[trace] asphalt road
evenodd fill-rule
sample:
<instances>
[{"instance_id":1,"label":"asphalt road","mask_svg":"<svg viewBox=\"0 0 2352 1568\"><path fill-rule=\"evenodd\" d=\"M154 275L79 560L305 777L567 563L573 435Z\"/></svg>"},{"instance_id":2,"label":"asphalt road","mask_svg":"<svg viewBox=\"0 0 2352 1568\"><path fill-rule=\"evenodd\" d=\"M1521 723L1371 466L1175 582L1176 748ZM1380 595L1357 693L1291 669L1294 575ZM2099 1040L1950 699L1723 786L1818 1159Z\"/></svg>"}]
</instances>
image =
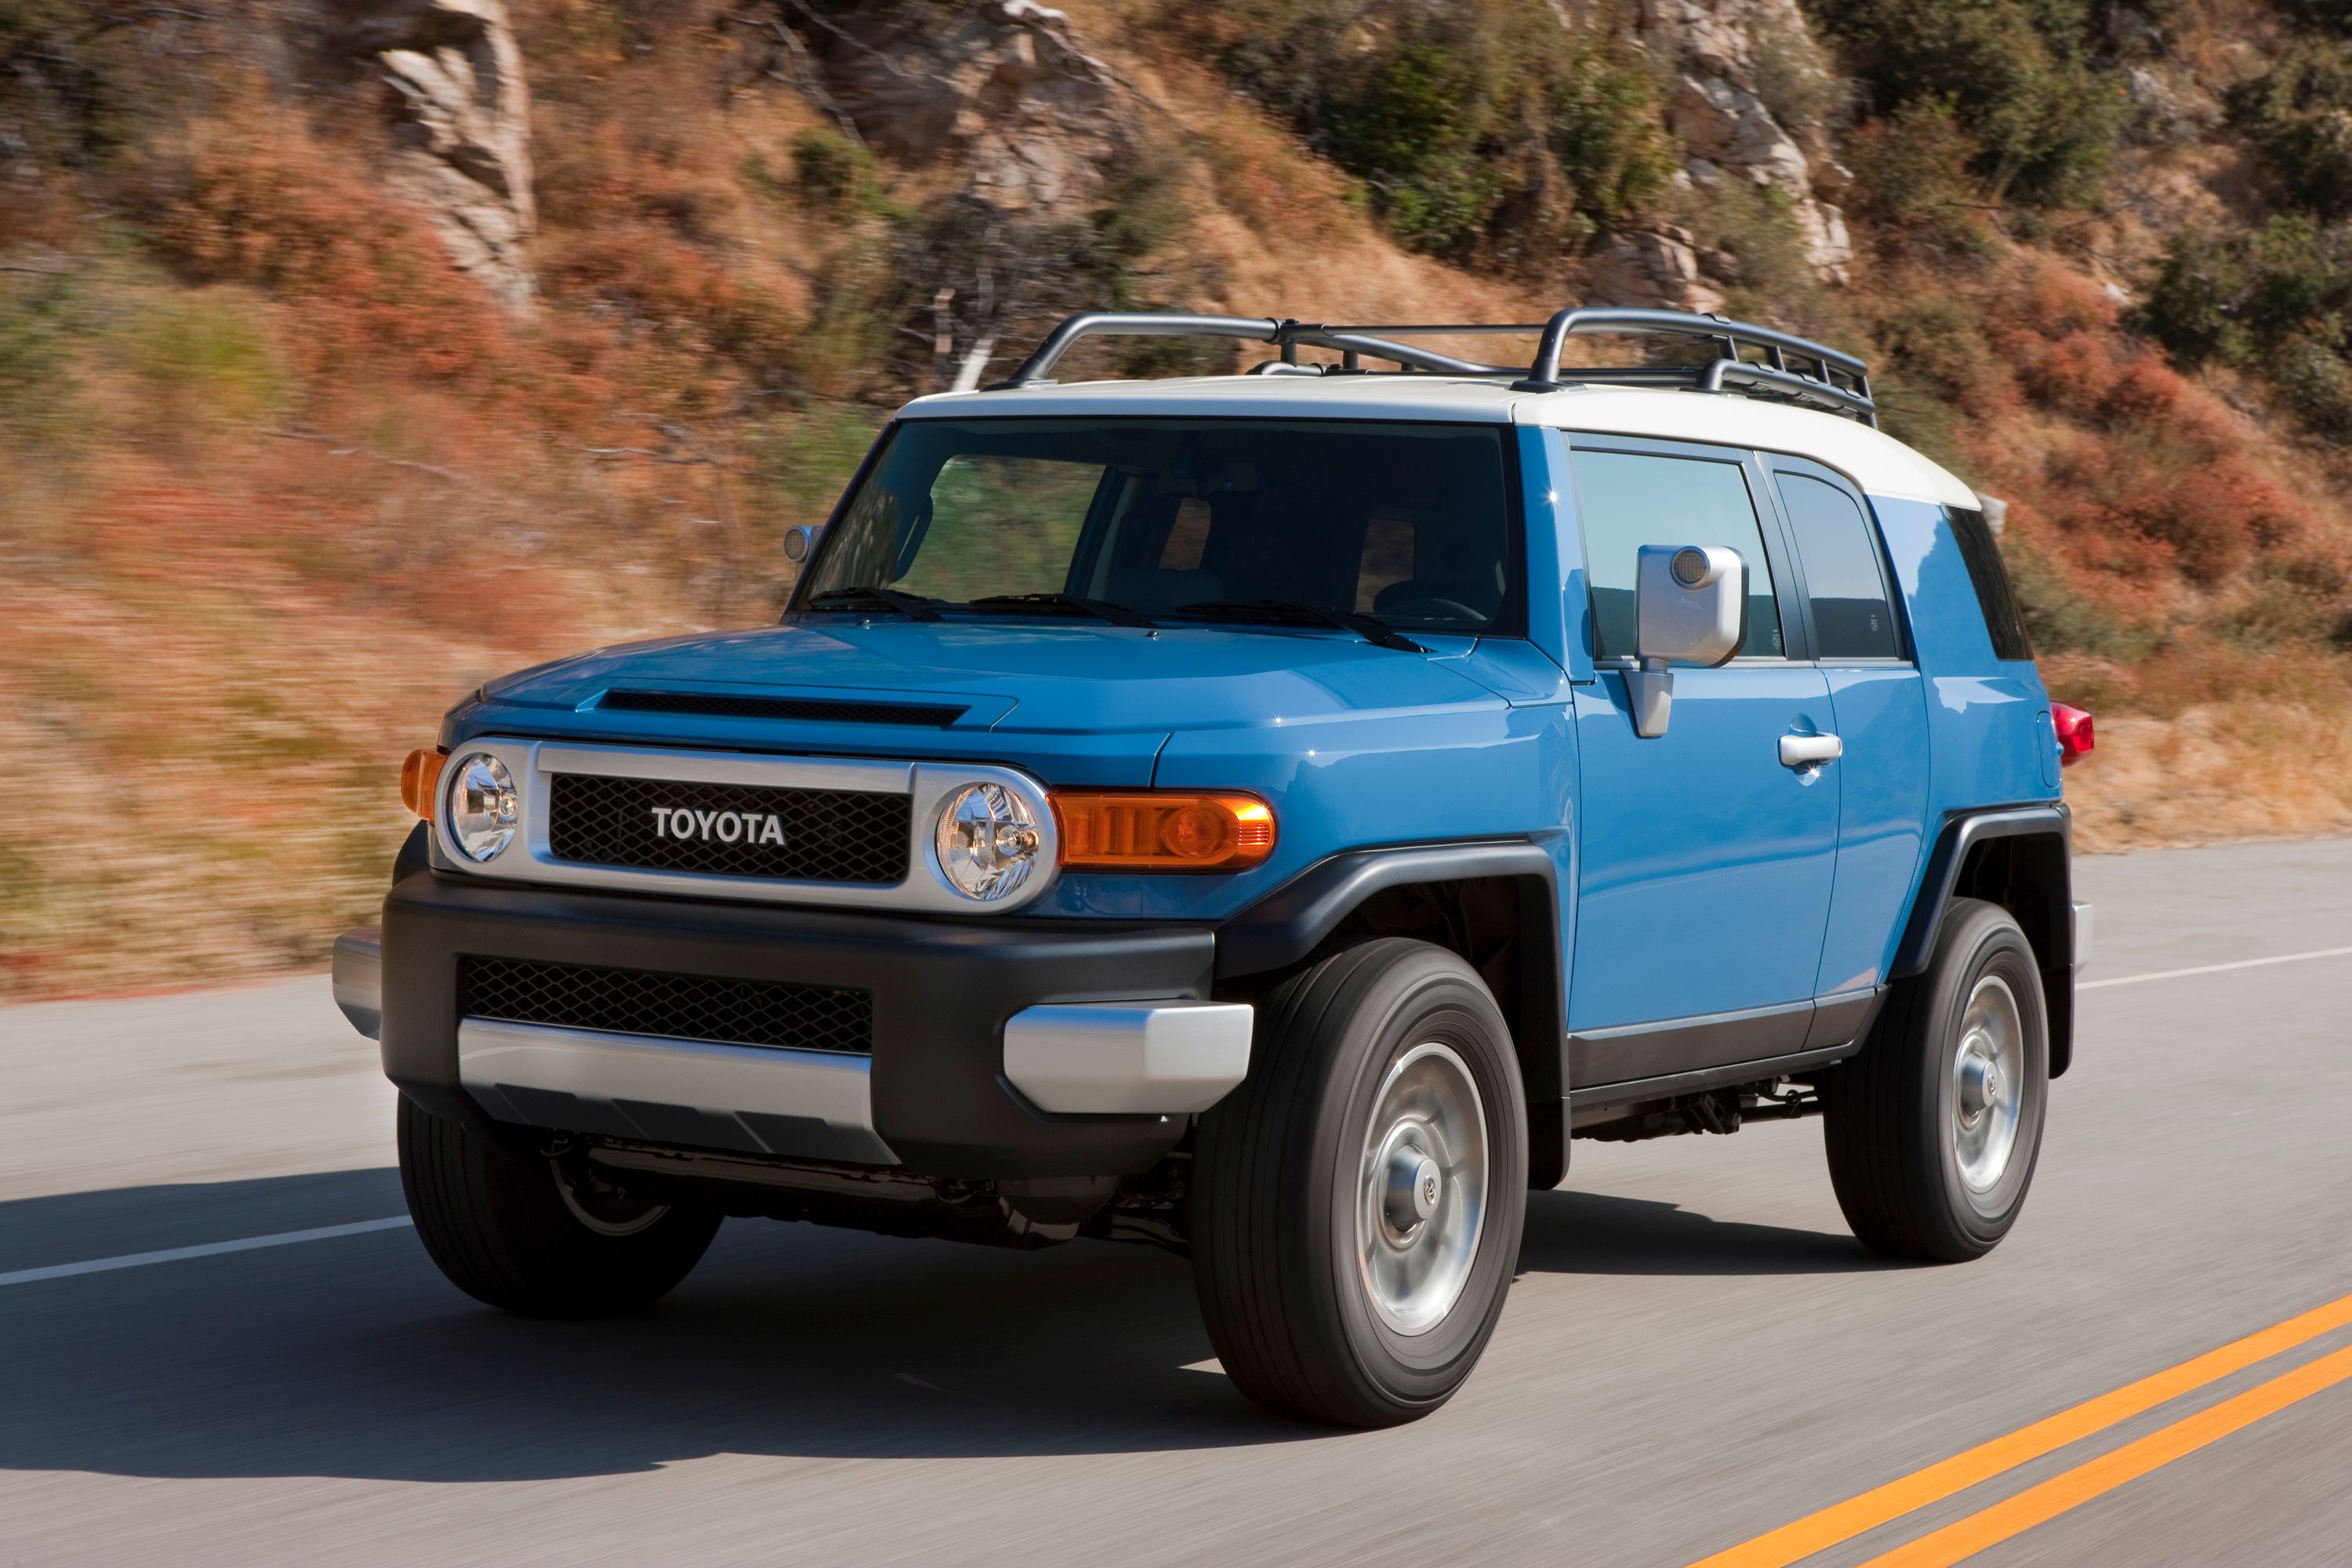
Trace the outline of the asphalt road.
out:
<instances>
[{"instance_id":1,"label":"asphalt road","mask_svg":"<svg viewBox=\"0 0 2352 1568\"><path fill-rule=\"evenodd\" d=\"M2011 1434L2352 1293L2352 953L2186 975L2176 970L2352 947L2352 842L2144 853L2081 862L2078 881L2099 904L2098 959L2086 990L2075 1069L2059 1083L2029 1211L1993 1256L1958 1268L1888 1266L1844 1232L1811 1121L1628 1146L1578 1143L1569 1184L1533 1200L1517 1283L1483 1369L1448 1409L1405 1430L1335 1436L1262 1417L1215 1371L1180 1259L1093 1242L1028 1255L735 1220L694 1278L650 1315L594 1325L504 1320L446 1287L404 1227L51 1278L25 1271L400 1215L388 1089L316 978L231 992L0 1011L0 1563L1687 1563L1897 1481L1892 1516L1805 1562L1855 1563L1920 1541L1926 1562L1992 1540L1981 1563L2279 1563L2352 1561L2352 1326L2273 1337L2221 1367L2198 1363L2145 1398L2095 1406L2041 1445ZM1976 1485L1938 1499L1937 1463L1992 1442Z\"/></svg>"}]
</instances>

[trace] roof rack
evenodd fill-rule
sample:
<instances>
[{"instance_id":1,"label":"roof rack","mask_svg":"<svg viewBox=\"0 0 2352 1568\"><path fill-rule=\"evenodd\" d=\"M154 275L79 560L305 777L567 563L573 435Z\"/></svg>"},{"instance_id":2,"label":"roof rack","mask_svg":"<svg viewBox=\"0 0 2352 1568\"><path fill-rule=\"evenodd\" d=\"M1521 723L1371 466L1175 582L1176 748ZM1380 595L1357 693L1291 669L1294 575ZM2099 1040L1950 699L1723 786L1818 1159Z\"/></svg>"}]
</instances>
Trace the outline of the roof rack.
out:
<instances>
[{"instance_id":1,"label":"roof rack","mask_svg":"<svg viewBox=\"0 0 2352 1568\"><path fill-rule=\"evenodd\" d=\"M1277 345L1281 357L1252 367L1252 374L1365 374L1364 358L1393 363L1402 372L1478 378L1513 376L1513 390L1543 392L1579 383L1677 387L1795 403L1843 414L1877 427L1866 364L1858 358L1793 335L1718 316L1662 310L1582 307L1561 310L1544 322L1331 325L1282 319L1171 313L1086 312L1069 317L1005 380L990 385L990 392L1050 384L1049 372L1081 338L1103 336L1208 336ZM1562 367L1559 362L1570 336L1594 333L1664 334L1713 341L1715 356L1699 364ZM1395 340L1407 337L1540 334L1532 365L1505 365L1468 361ZM1297 353L1302 345L1340 353L1339 365L1300 363Z\"/></svg>"}]
</instances>

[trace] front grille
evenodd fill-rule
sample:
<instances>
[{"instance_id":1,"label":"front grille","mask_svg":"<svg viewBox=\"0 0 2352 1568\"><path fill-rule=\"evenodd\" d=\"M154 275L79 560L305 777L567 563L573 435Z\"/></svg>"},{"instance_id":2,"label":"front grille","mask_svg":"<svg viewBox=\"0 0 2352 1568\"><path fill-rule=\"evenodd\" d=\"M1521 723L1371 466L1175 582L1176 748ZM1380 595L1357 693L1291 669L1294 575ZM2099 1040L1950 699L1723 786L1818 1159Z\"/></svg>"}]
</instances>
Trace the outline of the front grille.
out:
<instances>
[{"instance_id":1,"label":"front grille","mask_svg":"<svg viewBox=\"0 0 2352 1568\"><path fill-rule=\"evenodd\" d=\"M602 866L859 885L891 885L903 881L908 872L910 798L904 794L753 786L556 773L551 775L549 851L559 860Z\"/></svg>"},{"instance_id":2,"label":"front grille","mask_svg":"<svg viewBox=\"0 0 2352 1568\"><path fill-rule=\"evenodd\" d=\"M870 1055L873 1031L871 996L858 990L654 973L470 956L460 961L459 1012L469 1017L713 1042Z\"/></svg>"},{"instance_id":3,"label":"front grille","mask_svg":"<svg viewBox=\"0 0 2352 1568\"><path fill-rule=\"evenodd\" d=\"M955 723L969 710L961 706L805 699L788 699L741 695L625 689L613 689L600 702L602 709L749 718L947 728Z\"/></svg>"}]
</instances>

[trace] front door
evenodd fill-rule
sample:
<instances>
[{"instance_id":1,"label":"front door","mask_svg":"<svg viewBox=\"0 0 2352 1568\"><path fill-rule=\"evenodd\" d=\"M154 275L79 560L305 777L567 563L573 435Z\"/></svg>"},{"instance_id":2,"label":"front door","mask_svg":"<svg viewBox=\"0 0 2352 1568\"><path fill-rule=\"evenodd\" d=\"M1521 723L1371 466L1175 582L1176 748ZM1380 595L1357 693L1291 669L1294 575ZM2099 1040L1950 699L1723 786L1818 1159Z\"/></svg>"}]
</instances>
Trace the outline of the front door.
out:
<instances>
[{"instance_id":1,"label":"front door","mask_svg":"<svg viewBox=\"0 0 2352 1568\"><path fill-rule=\"evenodd\" d=\"M1790 1052L1804 1046L1832 887L1839 815L1838 765L1784 766L1781 737L1834 732L1827 679L1810 659L1776 512L1756 503L1765 475L1748 454L1664 443L1575 436L1572 470L1591 590L1598 682L1577 690L1579 895L1569 1008L1572 1087L1649 1079ZM1624 672L1633 653L1635 561L1643 544L1729 545L1748 563L1748 628L1742 653L1722 668L1675 669L1670 724L1663 736L1642 739L1633 729Z\"/></svg>"}]
</instances>

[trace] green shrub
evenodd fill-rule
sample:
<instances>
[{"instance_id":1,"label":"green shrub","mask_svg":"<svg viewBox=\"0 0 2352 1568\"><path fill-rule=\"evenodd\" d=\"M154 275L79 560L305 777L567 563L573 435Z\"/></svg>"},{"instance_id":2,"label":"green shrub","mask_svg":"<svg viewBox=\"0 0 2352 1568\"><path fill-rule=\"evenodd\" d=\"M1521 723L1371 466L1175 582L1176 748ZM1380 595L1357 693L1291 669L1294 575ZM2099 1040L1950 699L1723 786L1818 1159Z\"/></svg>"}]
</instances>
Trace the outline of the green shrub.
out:
<instances>
[{"instance_id":1,"label":"green shrub","mask_svg":"<svg viewBox=\"0 0 2352 1568\"><path fill-rule=\"evenodd\" d=\"M2352 0L2276 0L2278 8L2293 20L2312 29L2341 37L2352 35Z\"/></svg>"},{"instance_id":2,"label":"green shrub","mask_svg":"<svg viewBox=\"0 0 2352 1568\"><path fill-rule=\"evenodd\" d=\"M0 116L5 116L13 157L53 158L71 167L85 168L129 146L132 138L131 115L143 86L136 44L127 39L120 19L105 16L104 8L71 0L0 0Z\"/></svg>"},{"instance_id":3,"label":"green shrub","mask_svg":"<svg viewBox=\"0 0 2352 1568\"><path fill-rule=\"evenodd\" d=\"M1884 248L1958 258L1988 250L1991 237L1984 216L1982 194L1971 169L1982 151L1963 129L1949 100L1934 99L1909 102L1891 115L1864 126L1849 140L1845 154L1855 176L1851 203L1857 215L1874 220Z\"/></svg>"},{"instance_id":4,"label":"green shrub","mask_svg":"<svg viewBox=\"0 0 2352 1568\"><path fill-rule=\"evenodd\" d=\"M1604 14L1570 32L1545 0L1408 0L1375 9L1357 0L1242 0L1213 8L1168 0L1163 24L1206 49L1232 79L1294 123L1314 146L1365 184L1373 210L1408 247L1438 255L1538 259L1571 237L1645 209L1663 196L1675 164L1648 69ZM1564 189L1570 221L1560 225L1555 201L1530 197Z\"/></svg>"},{"instance_id":5,"label":"green shrub","mask_svg":"<svg viewBox=\"0 0 2352 1568\"><path fill-rule=\"evenodd\" d=\"M2347 364L2343 344L2306 333L2288 338L2278 350L2274 376L2290 404L2315 432L2338 441L2352 438L2352 365Z\"/></svg>"},{"instance_id":6,"label":"green shrub","mask_svg":"<svg viewBox=\"0 0 2352 1568\"><path fill-rule=\"evenodd\" d=\"M1841 122L1850 107L1851 90L1809 31L1759 10L1750 30L1750 68L1756 92L1783 127L1829 126Z\"/></svg>"},{"instance_id":7,"label":"green shrub","mask_svg":"<svg viewBox=\"0 0 2352 1568\"><path fill-rule=\"evenodd\" d=\"M1613 35L1601 41L1589 37L1566 63L1551 89L1547 145L1575 189L1578 213L1599 226L1654 205L1665 192L1679 163L1673 145L1658 121L1655 91L1637 62L1621 56Z\"/></svg>"},{"instance_id":8,"label":"green shrub","mask_svg":"<svg viewBox=\"0 0 2352 1568\"><path fill-rule=\"evenodd\" d=\"M1169 159L1147 156L1112 180L1101 203L1087 217L1080 261L1118 309L1129 309L1135 295L1134 269L1180 235L1193 214L1179 185L1180 167Z\"/></svg>"},{"instance_id":9,"label":"green shrub","mask_svg":"<svg viewBox=\"0 0 2352 1568\"><path fill-rule=\"evenodd\" d=\"M1074 307L1105 300L1115 310L1150 310L1178 308L1161 295L1169 280L1153 270L1153 263L1182 232L1193 214L1179 185L1179 166L1171 160L1148 156L1112 183L1102 202L1071 239L1070 294L1056 300ZM1227 342L1195 338L1146 337L1115 340L1108 344L1119 375L1137 377L1220 374L1232 369L1233 349Z\"/></svg>"},{"instance_id":10,"label":"green shrub","mask_svg":"<svg viewBox=\"0 0 2352 1568\"><path fill-rule=\"evenodd\" d=\"M2090 0L1803 0L1817 24L1834 40L1850 68L1866 88L1873 112L1885 117L1918 103L1946 102L1979 146L1972 165L1995 195L2032 205L2068 206L2095 200L2125 121L2127 101L2112 74L2098 71L2088 56L2094 27Z\"/></svg>"},{"instance_id":11,"label":"green shrub","mask_svg":"<svg viewBox=\"0 0 2352 1568\"><path fill-rule=\"evenodd\" d=\"M2274 217L2257 228L2223 235L2187 233L2175 243L2140 312L2141 323L2183 363L2212 361L2271 372L2294 405L2320 428L2336 429L2340 362L2352 342L2352 227L2324 227L2307 216Z\"/></svg>"},{"instance_id":12,"label":"green shrub","mask_svg":"<svg viewBox=\"0 0 2352 1568\"><path fill-rule=\"evenodd\" d=\"M2176 239L2140 310L2141 323L2179 361L2189 365L2217 359L2230 363L2250 357L2253 343L2241 318L2245 289L2245 269L2237 247L2215 237L2190 231Z\"/></svg>"},{"instance_id":13,"label":"green shrub","mask_svg":"<svg viewBox=\"0 0 2352 1568\"><path fill-rule=\"evenodd\" d=\"M2248 135L2264 166L2277 178L2292 202L2328 220L2352 215L2352 45L2313 42L2292 47L2263 74L2235 86L2226 97L2231 122Z\"/></svg>"},{"instance_id":14,"label":"green shrub","mask_svg":"<svg viewBox=\"0 0 2352 1568\"><path fill-rule=\"evenodd\" d=\"M175 422L225 425L263 423L273 417L285 394L285 374L268 323L249 300L230 289L215 289L189 293L162 293L126 311L112 328L113 348L148 387L161 414Z\"/></svg>"},{"instance_id":15,"label":"green shrub","mask_svg":"<svg viewBox=\"0 0 2352 1568\"><path fill-rule=\"evenodd\" d=\"M874 155L836 129L817 126L796 134L791 145L794 187L804 204L817 210L836 212L856 207L873 207L880 198L881 184Z\"/></svg>"},{"instance_id":16,"label":"green shrub","mask_svg":"<svg viewBox=\"0 0 2352 1568\"><path fill-rule=\"evenodd\" d=\"M84 325L77 279L39 274L0 276L0 450L15 447L19 454L43 453L53 461L80 425L78 379L73 363L72 338Z\"/></svg>"},{"instance_id":17,"label":"green shrub","mask_svg":"<svg viewBox=\"0 0 2352 1568\"><path fill-rule=\"evenodd\" d=\"M2002 402L2014 384L2010 369L1990 343L1984 312L1977 303L1958 294L1928 295L1899 302L1876 328L1887 367L1899 374L1914 393L1953 404L1971 403L1979 407Z\"/></svg>"},{"instance_id":18,"label":"green shrub","mask_svg":"<svg viewBox=\"0 0 2352 1568\"><path fill-rule=\"evenodd\" d=\"M1824 330L1805 321L1823 292L1788 194L1776 187L1759 186L1746 179L1722 178L1708 187L1694 187L1678 205L1680 213L1700 249L1708 254L1711 270L1727 283L1727 303L1736 316L1767 316L1795 330Z\"/></svg>"}]
</instances>

